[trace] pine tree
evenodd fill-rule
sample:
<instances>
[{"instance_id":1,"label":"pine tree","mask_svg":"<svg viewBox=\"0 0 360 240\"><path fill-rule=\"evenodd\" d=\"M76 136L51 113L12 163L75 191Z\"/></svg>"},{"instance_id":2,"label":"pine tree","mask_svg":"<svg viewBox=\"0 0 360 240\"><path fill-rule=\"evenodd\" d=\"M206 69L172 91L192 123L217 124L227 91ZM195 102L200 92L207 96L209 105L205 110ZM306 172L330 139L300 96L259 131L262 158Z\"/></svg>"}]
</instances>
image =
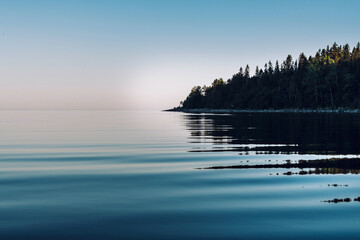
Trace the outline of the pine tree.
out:
<instances>
[{"instance_id":1,"label":"pine tree","mask_svg":"<svg viewBox=\"0 0 360 240\"><path fill-rule=\"evenodd\" d=\"M268 68L269 74L272 75L273 73L273 66L271 61L269 61L268 64L269 67Z\"/></svg>"},{"instance_id":2,"label":"pine tree","mask_svg":"<svg viewBox=\"0 0 360 240\"><path fill-rule=\"evenodd\" d=\"M244 76L243 69L241 66L239 72L240 77L243 77Z\"/></svg>"},{"instance_id":3,"label":"pine tree","mask_svg":"<svg viewBox=\"0 0 360 240\"><path fill-rule=\"evenodd\" d=\"M343 53L343 61L346 61L347 62L351 60L350 48L348 44L346 44L345 46L344 44Z\"/></svg>"},{"instance_id":4,"label":"pine tree","mask_svg":"<svg viewBox=\"0 0 360 240\"><path fill-rule=\"evenodd\" d=\"M307 59L304 53L301 53L299 56L298 66L299 64L298 68L301 69L305 68L307 65Z\"/></svg>"},{"instance_id":5,"label":"pine tree","mask_svg":"<svg viewBox=\"0 0 360 240\"><path fill-rule=\"evenodd\" d=\"M335 42L332 47L317 51L314 58L310 55L308 59L302 52L298 59L294 62L290 54L283 62L280 69L279 63L277 60L274 68L270 60L264 67L264 71L257 66L253 77L250 77L250 70L249 65L246 65L245 72L241 67L238 73L226 82L221 79L216 79L210 87L194 87L189 95L181 105L185 108L227 108L250 109L287 108L337 108L339 107L360 108L360 42L350 51L350 45L338 46Z\"/></svg>"},{"instance_id":6,"label":"pine tree","mask_svg":"<svg viewBox=\"0 0 360 240\"><path fill-rule=\"evenodd\" d=\"M275 72L275 76L276 75L280 74L280 69L278 60L276 60L275 69L274 74Z\"/></svg>"},{"instance_id":7,"label":"pine tree","mask_svg":"<svg viewBox=\"0 0 360 240\"><path fill-rule=\"evenodd\" d=\"M250 69L248 64L245 69L245 73L244 74L245 78L249 78L250 76Z\"/></svg>"},{"instance_id":8,"label":"pine tree","mask_svg":"<svg viewBox=\"0 0 360 240\"><path fill-rule=\"evenodd\" d=\"M260 76L259 73L259 67L257 66L256 65L255 76L259 77Z\"/></svg>"}]
</instances>

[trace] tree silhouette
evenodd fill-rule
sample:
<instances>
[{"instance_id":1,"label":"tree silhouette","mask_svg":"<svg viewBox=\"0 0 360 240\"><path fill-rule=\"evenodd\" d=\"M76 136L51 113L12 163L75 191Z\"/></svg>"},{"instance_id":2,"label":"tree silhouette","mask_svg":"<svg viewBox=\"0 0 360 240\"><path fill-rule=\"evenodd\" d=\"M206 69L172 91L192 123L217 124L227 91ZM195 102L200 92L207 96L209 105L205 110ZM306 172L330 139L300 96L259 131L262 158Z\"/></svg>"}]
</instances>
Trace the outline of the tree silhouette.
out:
<instances>
[{"instance_id":1,"label":"tree silhouette","mask_svg":"<svg viewBox=\"0 0 360 240\"><path fill-rule=\"evenodd\" d=\"M306 109L329 108L360 108L360 42L352 50L348 44L341 46L334 43L331 48L328 46L324 49L318 50L314 56L306 57L304 53L300 54L298 59L294 62L292 56L288 55L281 65L277 60L274 67L270 60L261 70L257 65L254 76L250 77L250 68L247 64L244 71L242 66L238 73L234 74L233 77L225 82L222 78L215 79L210 87L205 86L203 87L197 86L192 89L185 101L181 104L183 108L212 108L217 109L221 108L232 109L263 109L302 108Z\"/></svg>"}]
</instances>

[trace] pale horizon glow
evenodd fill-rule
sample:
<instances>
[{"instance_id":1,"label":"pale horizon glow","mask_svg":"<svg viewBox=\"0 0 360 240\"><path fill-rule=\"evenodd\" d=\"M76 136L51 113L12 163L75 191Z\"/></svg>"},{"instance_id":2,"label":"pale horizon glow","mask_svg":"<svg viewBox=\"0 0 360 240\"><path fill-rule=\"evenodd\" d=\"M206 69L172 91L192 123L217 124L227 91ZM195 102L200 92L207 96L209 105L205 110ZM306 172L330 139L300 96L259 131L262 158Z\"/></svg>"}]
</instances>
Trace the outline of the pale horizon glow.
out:
<instances>
[{"instance_id":1,"label":"pale horizon glow","mask_svg":"<svg viewBox=\"0 0 360 240\"><path fill-rule=\"evenodd\" d=\"M249 63L252 73L256 66L263 67L267 61L283 61L289 53L295 60L302 51L307 55L314 55L317 50L335 42L342 45L348 43L352 48L360 39L360 34L356 27L360 21L359 11L360 2L355 0L343 1L330 0L326 1L286 1L282 0L234 1L203 0L193 1L138 0L132 1L99 1L91 0L67 1L23 0L15 1L5 0L0 2L0 109L85 109L156 110L172 108L187 96L191 88L196 85L209 85L216 78L228 79L242 67Z\"/></svg>"}]
</instances>

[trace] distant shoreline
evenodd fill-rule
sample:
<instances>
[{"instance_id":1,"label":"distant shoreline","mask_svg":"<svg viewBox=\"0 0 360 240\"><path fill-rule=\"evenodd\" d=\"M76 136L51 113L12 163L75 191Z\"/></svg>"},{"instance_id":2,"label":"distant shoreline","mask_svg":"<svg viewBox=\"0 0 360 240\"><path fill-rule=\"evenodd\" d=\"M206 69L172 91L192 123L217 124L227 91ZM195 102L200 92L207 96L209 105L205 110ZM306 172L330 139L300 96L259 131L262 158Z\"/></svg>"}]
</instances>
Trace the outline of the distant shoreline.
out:
<instances>
[{"instance_id":1,"label":"distant shoreline","mask_svg":"<svg viewBox=\"0 0 360 240\"><path fill-rule=\"evenodd\" d=\"M256 110L252 110L246 109L248 110L230 109L210 109L206 108L194 109L178 108L174 108L172 109L162 110L164 111L173 112L194 113L225 113L223 114L230 113L360 113L360 109L345 109L341 108L335 109L272 109Z\"/></svg>"}]
</instances>

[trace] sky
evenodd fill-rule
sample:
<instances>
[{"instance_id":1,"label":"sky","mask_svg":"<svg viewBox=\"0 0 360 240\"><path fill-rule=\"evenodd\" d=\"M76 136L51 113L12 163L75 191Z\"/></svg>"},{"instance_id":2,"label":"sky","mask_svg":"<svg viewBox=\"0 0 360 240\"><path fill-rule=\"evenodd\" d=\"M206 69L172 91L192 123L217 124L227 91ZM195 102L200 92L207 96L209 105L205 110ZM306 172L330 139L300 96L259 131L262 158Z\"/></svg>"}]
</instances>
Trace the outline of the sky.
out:
<instances>
[{"instance_id":1,"label":"sky","mask_svg":"<svg viewBox=\"0 0 360 240\"><path fill-rule=\"evenodd\" d=\"M358 28L360 21L360 1L310 0L295 1L287 0L245 0L241 1L223 0L91 0L0 0L0 109L109 109L132 110L158 110L171 108L178 105L180 101L185 99L194 85L210 85L215 78L228 79L248 63L252 73L257 65L263 67L265 62L278 60L282 62L289 53L296 59L302 51L307 55L314 55L318 49L337 43L343 45L347 43L353 48L360 39Z\"/></svg>"}]
</instances>

